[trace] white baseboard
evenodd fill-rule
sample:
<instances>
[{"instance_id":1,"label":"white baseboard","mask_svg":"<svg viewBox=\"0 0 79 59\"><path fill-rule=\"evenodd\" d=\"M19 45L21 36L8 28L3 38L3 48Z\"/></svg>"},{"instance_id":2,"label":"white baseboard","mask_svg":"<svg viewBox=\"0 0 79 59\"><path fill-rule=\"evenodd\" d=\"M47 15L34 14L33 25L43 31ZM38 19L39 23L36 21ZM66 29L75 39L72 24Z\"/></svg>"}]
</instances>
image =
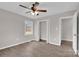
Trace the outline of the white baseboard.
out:
<instances>
[{"instance_id":1,"label":"white baseboard","mask_svg":"<svg viewBox=\"0 0 79 59\"><path fill-rule=\"evenodd\" d=\"M35 39L33 40L39 41L39 39Z\"/></svg>"},{"instance_id":2,"label":"white baseboard","mask_svg":"<svg viewBox=\"0 0 79 59\"><path fill-rule=\"evenodd\" d=\"M60 44L51 42L47 42L50 44L51 44L55 45L60 46Z\"/></svg>"},{"instance_id":3,"label":"white baseboard","mask_svg":"<svg viewBox=\"0 0 79 59\"><path fill-rule=\"evenodd\" d=\"M74 52L76 56L78 53L78 51L76 50Z\"/></svg>"},{"instance_id":4,"label":"white baseboard","mask_svg":"<svg viewBox=\"0 0 79 59\"><path fill-rule=\"evenodd\" d=\"M79 53L78 51L78 55L79 57Z\"/></svg>"},{"instance_id":5,"label":"white baseboard","mask_svg":"<svg viewBox=\"0 0 79 59\"><path fill-rule=\"evenodd\" d=\"M71 41L73 40L64 39L62 40L67 41L73 42Z\"/></svg>"},{"instance_id":6,"label":"white baseboard","mask_svg":"<svg viewBox=\"0 0 79 59\"><path fill-rule=\"evenodd\" d=\"M29 40L27 41L26 41L18 43L11 45L0 48L0 50L12 47L18 45L28 42L32 41L33 40Z\"/></svg>"}]
</instances>

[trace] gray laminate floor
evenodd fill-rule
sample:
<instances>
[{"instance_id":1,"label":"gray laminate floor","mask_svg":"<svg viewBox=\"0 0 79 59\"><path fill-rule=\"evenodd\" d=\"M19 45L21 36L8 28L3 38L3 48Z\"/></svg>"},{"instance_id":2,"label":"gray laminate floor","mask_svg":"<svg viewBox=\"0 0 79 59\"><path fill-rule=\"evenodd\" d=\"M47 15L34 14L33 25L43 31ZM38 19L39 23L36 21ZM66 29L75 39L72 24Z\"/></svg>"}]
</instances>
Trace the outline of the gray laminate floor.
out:
<instances>
[{"instance_id":1,"label":"gray laminate floor","mask_svg":"<svg viewBox=\"0 0 79 59\"><path fill-rule=\"evenodd\" d=\"M0 56L3 57L74 57L75 55L73 50L71 46L71 43L67 42L63 43L65 42L62 42L62 46L57 46L52 44L48 44L44 42L31 41L33 42L26 43L16 46L9 48L1 50L0 51Z\"/></svg>"}]
</instances>

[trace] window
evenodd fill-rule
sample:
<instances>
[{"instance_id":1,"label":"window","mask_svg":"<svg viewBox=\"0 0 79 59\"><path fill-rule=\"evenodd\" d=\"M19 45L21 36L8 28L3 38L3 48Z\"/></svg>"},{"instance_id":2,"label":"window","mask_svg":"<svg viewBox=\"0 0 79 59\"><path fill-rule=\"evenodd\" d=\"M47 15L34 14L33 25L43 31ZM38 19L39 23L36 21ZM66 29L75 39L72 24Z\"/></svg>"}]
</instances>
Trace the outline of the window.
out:
<instances>
[{"instance_id":1,"label":"window","mask_svg":"<svg viewBox=\"0 0 79 59\"><path fill-rule=\"evenodd\" d=\"M25 22L25 35L33 35L33 21L27 20Z\"/></svg>"}]
</instances>

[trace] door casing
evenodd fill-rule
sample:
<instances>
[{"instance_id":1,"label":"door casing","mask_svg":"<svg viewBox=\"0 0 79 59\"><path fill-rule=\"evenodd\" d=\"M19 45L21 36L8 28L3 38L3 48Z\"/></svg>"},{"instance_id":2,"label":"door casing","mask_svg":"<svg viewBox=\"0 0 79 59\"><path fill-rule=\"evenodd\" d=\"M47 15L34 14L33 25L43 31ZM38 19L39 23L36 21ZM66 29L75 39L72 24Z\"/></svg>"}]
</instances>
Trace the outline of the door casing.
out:
<instances>
[{"instance_id":1,"label":"door casing","mask_svg":"<svg viewBox=\"0 0 79 59\"><path fill-rule=\"evenodd\" d=\"M60 21L59 30L59 34L60 32L59 36L60 46L61 44L61 31L62 33L61 29L62 19L66 19L71 18L73 19L73 16L68 16L66 17L60 17ZM78 53L76 51L78 50L74 51L76 55ZM77 42L75 43L77 44ZM77 47L77 45L75 46ZM77 40L76 39L76 41L77 41ZM73 43L72 44L73 46ZM72 46L72 48L73 48L73 47Z\"/></svg>"},{"instance_id":2,"label":"door casing","mask_svg":"<svg viewBox=\"0 0 79 59\"><path fill-rule=\"evenodd\" d=\"M61 35L62 31L62 28L61 30L62 26L62 20L64 19L68 19L74 17L72 16L69 16L65 17L61 17L60 20L59 31L60 34L59 35L60 44L61 46L61 41L62 37L61 39L62 35L61 37L62 33Z\"/></svg>"},{"instance_id":3,"label":"door casing","mask_svg":"<svg viewBox=\"0 0 79 59\"><path fill-rule=\"evenodd\" d=\"M48 44L49 40L49 21L47 20L40 20L38 22L38 42L40 38L40 22L45 22L46 21L47 25L46 29L47 27L47 40L46 40Z\"/></svg>"}]
</instances>

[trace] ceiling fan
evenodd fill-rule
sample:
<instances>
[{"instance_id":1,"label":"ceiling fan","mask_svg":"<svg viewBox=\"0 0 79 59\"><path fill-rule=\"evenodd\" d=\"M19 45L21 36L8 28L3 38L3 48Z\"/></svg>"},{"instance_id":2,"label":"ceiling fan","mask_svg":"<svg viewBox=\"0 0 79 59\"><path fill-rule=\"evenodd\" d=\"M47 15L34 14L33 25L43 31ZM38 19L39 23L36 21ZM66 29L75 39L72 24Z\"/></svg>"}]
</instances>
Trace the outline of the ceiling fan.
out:
<instances>
[{"instance_id":1,"label":"ceiling fan","mask_svg":"<svg viewBox=\"0 0 79 59\"><path fill-rule=\"evenodd\" d=\"M33 3L31 8L27 7L23 5L18 5L21 7L25 8L32 11L25 12L27 13L31 13L33 15L39 15L39 12L47 12L47 10L40 9L39 10L37 6L39 6L39 2L34 2L36 3Z\"/></svg>"}]
</instances>

